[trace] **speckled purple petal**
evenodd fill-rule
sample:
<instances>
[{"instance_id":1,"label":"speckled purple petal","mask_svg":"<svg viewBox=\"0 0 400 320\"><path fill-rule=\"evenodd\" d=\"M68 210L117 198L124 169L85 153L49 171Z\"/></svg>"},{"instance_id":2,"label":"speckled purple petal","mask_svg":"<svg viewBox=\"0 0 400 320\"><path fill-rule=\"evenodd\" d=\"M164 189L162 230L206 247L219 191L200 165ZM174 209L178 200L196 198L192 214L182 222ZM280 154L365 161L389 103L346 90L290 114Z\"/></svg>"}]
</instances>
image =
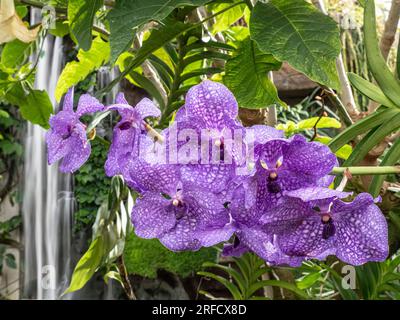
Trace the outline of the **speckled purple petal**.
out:
<instances>
[{"instance_id":1,"label":"speckled purple petal","mask_svg":"<svg viewBox=\"0 0 400 320\"><path fill-rule=\"evenodd\" d=\"M64 97L63 104L63 106L62 110L68 112L73 112L74 94L74 87L71 87L68 91Z\"/></svg>"},{"instance_id":2,"label":"speckled purple petal","mask_svg":"<svg viewBox=\"0 0 400 320\"><path fill-rule=\"evenodd\" d=\"M347 263L354 265L360 265L370 261L383 261L387 258L389 249L388 246L388 229L386 220L380 210L375 204L372 196L366 193L362 193L357 196L353 202L347 203L337 200L332 208L333 218L336 224L336 242L337 250L336 254L338 258Z\"/></svg>"},{"instance_id":3,"label":"speckled purple petal","mask_svg":"<svg viewBox=\"0 0 400 320\"><path fill-rule=\"evenodd\" d=\"M337 162L336 156L332 153L328 147L318 142L307 142L303 136L299 135L294 135L289 144L285 145L282 150L283 154L283 161L282 168L293 172L297 172L308 175L318 177L322 177L330 173Z\"/></svg>"},{"instance_id":4,"label":"speckled purple petal","mask_svg":"<svg viewBox=\"0 0 400 320\"><path fill-rule=\"evenodd\" d=\"M62 158L68 153L70 146L70 138L65 139L60 135L50 130L46 134L46 138L48 158L48 164L50 165L54 163Z\"/></svg>"},{"instance_id":5,"label":"speckled purple petal","mask_svg":"<svg viewBox=\"0 0 400 320\"><path fill-rule=\"evenodd\" d=\"M239 185L233 193L231 203L229 204L229 208L233 219L241 224L245 224L246 226L250 226L257 225L262 214L263 214L263 210L257 206L254 200L254 193L243 185Z\"/></svg>"},{"instance_id":6,"label":"speckled purple petal","mask_svg":"<svg viewBox=\"0 0 400 320\"><path fill-rule=\"evenodd\" d=\"M66 173L70 173L74 172L80 168L88 159L90 155L91 151L91 147L89 141L87 140L85 128L83 125L75 125L74 131L69 139L70 148L68 153L63 159L60 166L60 171Z\"/></svg>"},{"instance_id":7,"label":"speckled purple petal","mask_svg":"<svg viewBox=\"0 0 400 320\"><path fill-rule=\"evenodd\" d=\"M219 83L207 80L193 87L187 92L185 103L186 112L189 117L195 117L201 119L206 123L208 128L222 128L225 126L223 118L225 115L232 119L236 118L238 111L238 106L235 98L231 92L223 85Z\"/></svg>"},{"instance_id":8,"label":"speckled purple petal","mask_svg":"<svg viewBox=\"0 0 400 320\"><path fill-rule=\"evenodd\" d=\"M136 235L143 238L155 238L160 237L174 227L176 222L175 214L173 210L169 210L170 202L158 193L147 192L143 194L142 198L138 199L132 210L131 219L133 226L134 226Z\"/></svg>"},{"instance_id":9,"label":"speckled purple petal","mask_svg":"<svg viewBox=\"0 0 400 320\"><path fill-rule=\"evenodd\" d=\"M345 192L327 188L319 187L308 187L304 188L294 190L282 192L287 196L301 199L302 201L306 202L314 200L317 200L333 198L340 198L342 199L352 195L352 192Z\"/></svg>"},{"instance_id":10,"label":"speckled purple petal","mask_svg":"<svg viewBox=\"0 0 400 320\"><path fill-rule=\"evenodd\" d=\"M314 211L310 207L308 203L303 202L299 199L295 198L285 197L283 201L277 206L274 206L268 209L262 216L259 221L259 225L263 225L263 230L270 234L279 234L291 232L302 224L303 220L316 215Z\"/></svg>"},{"instance_id":11,"label":"speckled purple petal","mask_svg":"<svg viewBox=\"0 0 400 320\"><path fill-rule=\"evenodd\" d=\"M165 246L174 251L187 250L197 250L203 247L208 247L229 239L232 235L234 231L234 227L230 222L228 211L224 208L223 203L221 198L209 192L197 189L198 190L190 190L184 193L183 201L188 207L188 214L177 221L175 228L166 233L160 240Z\"/></svg>"},{"instance_id":12,"label":"speckled purple petal","mask_svg":"<svg viewBox=\"0 0 400 320\"><path fill-rule=\"evenodd\" d=\"M278 130L272 127L264 125L254 125L246 129L247 132L246 137L246 143L253 142L256 144L264 144L270 140L284 138L284 132L280 130Z\"/></svg>"},{"instance_id":13,"label":"speckled purple petal","mask_svg":"<svg viewBox=\"0 0 400 320\"><path fill-rule=\"evenodd\" d=\"M211 226L205 230L198 227L200 218L184 216L176 225L175 228L171 230L162 237L160 238L160 242L169 249L175 251L190 250L194 251L198 250L202 247L209 247L229 239L232 235L234 230L232 226L228 225L221 227L217 227Z\"/></svg>"},{"instance_id":14,"label":"speckled purple petal","mask_svg":"<svg viewBox=\"0 0 400 320\"><path fill-rule=\"evenodd\" d=\"M170 165L154 164L150 164L139 158L133 161L132 161L129 167L129 179L134 182L141 189L137 191L147 191L162 192L170 195L171 196L176 192L178 185L180 181L180 175L178 166Z\"/></svg>"},{"instance_id":15,"label":"speckled purple petal","mask_svg":"<svg viewBox=\"0 0 400 320\"><path fill-rule=\"evenodd\" d=\"M292 256L302 256L312 258L320 256L334 247L334 236L326 240L323 237L323 230L324 226L321 222L321 218L317 215L314 216L304 220L299 224L293 225L291 229L287 228L285 233L278 236L278 244L281 250L286 254Z\"/></svg>"},{"instance_id":16,"label":"speckled purple petal","mask_svg":"<svg viewBox=\"0 0 400 320\"><path fill-rule=\"evenodd\" d=\"M80 96L76 113L78 117L80 117L86 114L98 112L103 110L104 109L104 105L100 103L97 99L88 94L84 94Z\"/></svg>"},{"instance_id":17,"label":"speckled purple petal","mask_svg":"<svg viewBox=\"0 0 400 320\"><path fill-rule=\"evenodd\" d=\"M76 116L73 112L63 111L59 111L56 115L52 115L50 116L49 123L51 128L50 130L57 133L61 135L67 135L70 131L79 121Z\"/></svg>"},{"instance_id":18,"label":"speckled purple petal","mask_svg":"<svg viewBox=\"0 0 400 320\"><path fill-rule=\"evenodd\" d=\"M237 234L239 238L241 243L242 243L261 258L267 262L272 265L289 265L294 267L298 267L304 259L303 257L293 256L289 256L283 253L280 248L276 244L273 236L267 233L260 229L253 227L254 228L249 228L242 226Z\"/></svg>"},{"instance_id":19,"label":"speckled purple petal","mask_svg":"<svg viewBox=\"0 0 400 320\"><path fill-rule=\"evenodd\" d=\"M191 186L195 187L199 186L217 193L222 191L233 177L236 168L232 165L218 164L190 164L181 167L181 179L187 186Z\"/></svg>"},{"instance_id":20,"label":"speckled purple petal","mask_svg":"<svg viewBox=\"0 0 400 320\"><path fill-rule=\"evenodd\" d=\"M155 105L151 100L147 98L143 98L135 107L135 110L138 112L142 119L144 119L147 117L154 117L156 118L161 116L161 112L159 108L155 106Z\"/></svg>"},{"instance_id":21,"label":"speckled purple petal","mask_svg":"<svg viewBox=\"0 0 400 320\"><path fill-rule=\"evenodd\" d=\"M265 162L266 165L271 169L275 168L276 164L277 161L282 158L282 148L288 144L289 142L285 139L272 139L274 140L270 140L263 144L256 145L255 150L255 155L258 160Z\"/></svg>"},{"instance_id":22,"label":"speckled purple petal","mask_svg":"<svg viewBox=\"0 0 400 320\"><path fill-rule=\"evenodd\" d=\"M140 131L139 129L132 127L126 130L119 130L118 125L114 128L113 133L112 143L110 147L105 165L105 171L108 176L113 176L119 174L121 174L123 166L127 163L129 159L138 157L139 142L138 142Z\"/></svg>"},{"instance_id":23,"label":"speckled purple petal","mask_svg":"<svg viewBox=\"0 0 400 320\"><path fill-rule=\"evenodd\" d=\"M237 245L230 243L228 243L224 244L222 254L222 256L230 256L239 257L246 253L250 251L250 249L242 243L241 244L239 239L235 241L239 241L239 244Z\"/></svg>"},{"instance_id":24,"label":"speckled purple petal","mask_svg":"<svg viewBox=\"0 0 400 320\"><path fill-rule=\"evenodd\" d=\"M129 105L128 101L127 101L123 92L119 92L116 97L116 101L115 99L116 104L122 104Z\"/></svg>"}]
</instances>

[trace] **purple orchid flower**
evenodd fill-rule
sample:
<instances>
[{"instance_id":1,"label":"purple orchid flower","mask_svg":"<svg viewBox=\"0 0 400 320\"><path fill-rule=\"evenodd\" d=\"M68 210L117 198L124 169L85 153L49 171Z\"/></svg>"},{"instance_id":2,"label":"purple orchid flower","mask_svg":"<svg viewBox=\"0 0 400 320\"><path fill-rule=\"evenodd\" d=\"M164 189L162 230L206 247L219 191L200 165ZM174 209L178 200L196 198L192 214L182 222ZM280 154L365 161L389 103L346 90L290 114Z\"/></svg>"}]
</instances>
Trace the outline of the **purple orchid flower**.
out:
<instances>
[{"instance_id":1,"label":"purple orchid flower","mask_svg":"<svg viewBox=\"0 0 400 320\"><path fill-rule=\"evenodd\" d=\"M72 87L65 96L63 104L63 109L55 115L51 116L49 121L51 129L46 134L46 141L48 149L48 163L50 165L63 158L60 168L60 171L67 173L76 171L86 162L90 155L91 151L91 147L86 135L86 126L79 120L83 115L96 112L103 110L104 106L96 99L88 94L83 94L80 98L76 112L73 111L73 101L74 91Z\"/></svg>"},{"instance_id":2,"label":"purple orchid flower","mask_svg":"<svg viewBox=\"0 0 400 320\"><path fill-rule=\"evenodd\" d=\"M219 83L206 80L190 89L186 96L185 105L177 112L174 125L169 132L175 131L179 133L186 129L194 131L201 140L196 142L199 149L204 147L205 143L209 143L205 152L201 151L196 156L197 162L193 161L181 167L182 181L188 185L202 186L206 189L216 192L220 192L225 189L228 182L234 177L239 156L243 156L243 152L238 151L238 141L235 141L235 130L236 136L245 136L245 129L236 119L238 112L238 106L235 98L231 92L223 85ZM183 146L183 142L178 146ZM204 139L205 134L208 138Z\"/></svg>"},{"instance_id":3,"label":"purple orchid flower","mask_svg":"<svg viewBox=\"0 0 400 320\"><path fill-rule=\"evenodd\" d=\"M246 252L252 251L265 261L271 265L281 265L300 266L304 258L295 256L290 256L282 252L277 244L277 239L274 234L266 232L260 222L261 213L254 204L252 208L246 208L246 192L241 184L233 193L232 201L229 206L232 221L231 223L235 230L235 235L233 243L225 244L223 251L223 255L228 256L239 256Z\"/></svg>"},{"instance_id":4,"label":"purple orchid flower","mask_svg":"<svg viewBox=\"0 0 400 320\"><path fill-rule=\"evenodd\" d=\"M248 191L247 203L249 208L256 203L258 210L262 211L277 204L283 192L311 186L322 186L327 187L332 181L333 177L328 175L337 163L336 157L327 146L317 142L307 142L303 136L299 135L295 135L289 139L269 139L264 143L259 143L255 145L255 156L256 160L255 171L252 177L245 184Z\"/></svg>"},{"instance_id":5,"label":"purple orchid flower","mask_svg":"<svg viewBox=\"0 0 400 320\"><path fill-rule=\"evenodd\" d=\"M131 219L137 235L143 238L158 238L163 245L173 251L190 250L197 250L203 247L208 247L229 239L233 232L233 228L230 224L229 214L221 199L212 193L200 189L186 188L180 181L178 166L141 164L136 160L137 167L132 171L135 177L132 177L141 188L148 191L142 192L142 197L138 199L132 211Z\"/></svg>"},{"instance_id":6,"label":"purple orchid flower","mask_svg":"<svg viewBox=\"0 0 400 320\"><path fill-rule=\"evenodd\" d=\"M277 242L280 249L289 256L323 259L330 255L335 255L344 262L354 265L360 265L370 261L384 261L388 255L388 232L386 220L370 194L361 192L352 202L345 202L339 199L347 197L349 193L332 190L319 187L314 187L285 192L285 199L275 208L263 216L260 221L264 226L264 230L270 234L276 234L278 238Z\"/></svg>"},{"instance_id":7,"label":"purple orchid flower","mask_svg":"<svg viewBox=\"0 0 400 320\"><path fill-rule=\"evenodd\" d=\"M145 124L144 119L148 117L158 117L161 115L160 111L149 99L145 98L138 103L135 108L129 105L124 96L123 93L119 93L116 99L116 104L107 107L107 110L117 110L121 116L121 120L118 122L113 131L113 136L112 143L110 147L105 165L105 171L108 176L113 176L119 174L125 174L125 167L129 162L138 157L139 153L140 139L141 135L145 132Z\"/></svg>"}]
</instances>

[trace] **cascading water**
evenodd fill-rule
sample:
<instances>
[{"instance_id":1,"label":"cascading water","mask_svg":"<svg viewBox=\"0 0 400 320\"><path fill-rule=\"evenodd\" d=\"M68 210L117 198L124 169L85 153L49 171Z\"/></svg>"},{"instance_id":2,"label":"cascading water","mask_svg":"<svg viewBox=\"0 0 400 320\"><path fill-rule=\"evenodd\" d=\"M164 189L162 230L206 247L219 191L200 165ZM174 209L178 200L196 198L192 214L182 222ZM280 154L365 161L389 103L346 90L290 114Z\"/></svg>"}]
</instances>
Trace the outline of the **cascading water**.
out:
<instances>
[{"instance_id":1,"label":"cascading water","mask_svg":"<svg viewBox=\"0 0 400 320\"><path fill-rule=\"evenodd\" d=\"M25 157L23 211L24 239L25 244L24 265L24 297L34 299L57 299L68 285L70 273L72 215L74 207L74 199L71 190L71 177L60 173L55 165L47 166L47 153L45 143L45 130L28 122L25 149ZM39 55L39 59L36 72L35 87L47 91L51 100L55 104L54 96L55 86L62 67L63 53L62 39L48 35L44 41L42 51ZM40 19L41 12L35 9L31 13L31 24L37 23ZM38 57L32 57L33 61Z\"/></svg>"}]
</instances>

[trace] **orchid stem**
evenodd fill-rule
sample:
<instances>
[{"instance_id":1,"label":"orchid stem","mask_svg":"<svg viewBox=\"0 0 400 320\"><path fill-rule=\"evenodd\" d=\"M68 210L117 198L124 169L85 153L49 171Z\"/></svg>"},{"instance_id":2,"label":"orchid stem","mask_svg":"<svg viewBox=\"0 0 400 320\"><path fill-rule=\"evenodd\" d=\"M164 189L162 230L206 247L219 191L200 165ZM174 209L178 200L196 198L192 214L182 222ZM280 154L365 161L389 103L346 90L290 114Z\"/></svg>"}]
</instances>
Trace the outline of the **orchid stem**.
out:
<instances>
[{"instance_id":1,"label":"orchid stem","mask_svg":"<svg viewBox=\"0 0 400 320\"><path fill-rule=\"evenodd\" d=\"M331 174L338 175L345 173L346 169L352 175L377 175L396 174L400 174L400 166L380 166L376 167L368 166L359 166L357 167L334 167L331 173Z\"/></svg>"}]
</instances>

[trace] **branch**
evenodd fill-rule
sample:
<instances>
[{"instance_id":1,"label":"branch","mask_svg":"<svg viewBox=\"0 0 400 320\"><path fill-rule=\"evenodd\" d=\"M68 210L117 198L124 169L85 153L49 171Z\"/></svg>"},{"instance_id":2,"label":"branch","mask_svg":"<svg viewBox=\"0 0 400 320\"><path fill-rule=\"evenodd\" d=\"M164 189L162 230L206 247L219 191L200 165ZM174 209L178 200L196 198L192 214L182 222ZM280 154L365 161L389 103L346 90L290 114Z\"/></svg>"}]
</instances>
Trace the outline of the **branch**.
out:
<instances>
[{"instance_id":1,"label":"branch","mask_svg":"<svg viewBox=\"0 0 400 320\"><path fill-rule=\"evenodd\" d=\"M380 48L383 58L387 60L391 47L395 39L395 37L400 16L400 0L392 0L392 2L387 21L385 23L384 31L380 43Z\"/></svg>"},{"instance_id":2,"label":"branch","mask_svg":"<svg viewBox=\"0 0 400 320\"><path fill-rule=\"evenodd\" d=\"M352 175L377 175L396 174L400 174L400 166L359 166L355 167L334 167L332 170L331 174L336 175L340 175L347 172Z\"/></svg>"}]
</instances>

